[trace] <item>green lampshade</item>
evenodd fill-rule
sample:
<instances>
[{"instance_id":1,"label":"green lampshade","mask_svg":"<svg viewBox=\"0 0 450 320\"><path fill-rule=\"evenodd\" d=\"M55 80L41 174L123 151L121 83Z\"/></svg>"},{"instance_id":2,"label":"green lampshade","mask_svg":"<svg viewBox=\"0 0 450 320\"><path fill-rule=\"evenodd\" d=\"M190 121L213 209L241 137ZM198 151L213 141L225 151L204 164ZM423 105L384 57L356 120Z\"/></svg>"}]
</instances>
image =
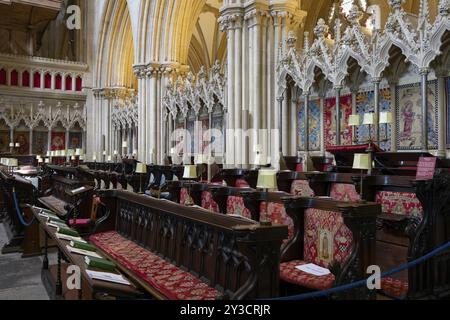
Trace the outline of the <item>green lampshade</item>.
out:
<instances>
[{"instance_id":1,"label":"green lampshade","mask_svg":"<svg viewBox=\"0 0 450 320\"><path fill-rule=\"evenodd\" d=\"M257 188L262 189L277 189L277 180L276 176L277 172L276 170L259 170L257 185Z\"/></svg>"}]
</instances>

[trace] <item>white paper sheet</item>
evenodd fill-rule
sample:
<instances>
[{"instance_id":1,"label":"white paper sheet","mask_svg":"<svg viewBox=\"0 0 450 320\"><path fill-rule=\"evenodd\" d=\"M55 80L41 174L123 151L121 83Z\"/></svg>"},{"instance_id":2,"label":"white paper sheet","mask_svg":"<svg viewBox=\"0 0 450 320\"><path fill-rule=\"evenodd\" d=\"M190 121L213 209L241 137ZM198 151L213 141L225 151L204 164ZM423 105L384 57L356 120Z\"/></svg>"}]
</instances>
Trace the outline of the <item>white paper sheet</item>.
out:
<instances>
[{"instance_id":1,"label":"white paper sheet","mask_svg":"<svg viewBox=\"0 0 450 320\"><path fill-rule=\"evenodd\" d=\"M327 269L311 263L312 264L308 264L297 266L295 268L306 273L311 274L317 276L325 276L331 273L330 270Z\"/></svg>"},{"instance_id":2,"label":"white paper sheet","mask_svg":"<svg viewBox=\"0 0 450 320\"><path fill-rule=\"evenodd\" d=\"M116 274L112 273L94 271L90 270L86 270L86 271L88 275L91 279L95 279L105 281L121 284L128 285L131 283L127 280L121 275Z\"/></svg>"}]
</instances>

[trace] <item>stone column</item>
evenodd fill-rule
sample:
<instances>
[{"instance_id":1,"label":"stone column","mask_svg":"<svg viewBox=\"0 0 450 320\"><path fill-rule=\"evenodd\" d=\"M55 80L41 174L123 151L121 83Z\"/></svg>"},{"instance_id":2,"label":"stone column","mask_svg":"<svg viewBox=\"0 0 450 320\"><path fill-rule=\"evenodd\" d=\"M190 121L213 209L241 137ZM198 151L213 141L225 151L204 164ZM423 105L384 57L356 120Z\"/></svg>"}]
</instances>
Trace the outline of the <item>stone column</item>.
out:
<instances>
[{"instance_id":1,"label":"stone column","mask_svg":"<svg viewBox=\"0 0 450 320\"><path fill-rule=\"evenodd\" d=\"M373 79L374 91L374 107L375 119L376 123L374 125L375 136L375 140L378 145L380 144L380 131L379 124L380 104L380 85L381 79L377 78Z\"/></svg>"},{"instance_id":2,"label":"stone column","mask_svg":"<svg viewBox=\"0 0 450 320\"><path fill-rule=\"evenodd\" d=\"M446 103L446 81L445 74L441 73L437 73L438 83L438 94L439 92L438 101L438 120L437 118L438 126L438 151L437 156L445 159L446 155L446 147L447 127L446 125L448 122L446 111L447 104Z\"/></svg>"},{"instance_id":3,"label":"stone column","mask_svg":"<svg viewBox=\"0 0 450 320\"><path fill-rule=\"evenodd\" d=\"M336 124L336 144L338 147L341 143L341 127L340 100L342 86L335 86L336 100L336 116L335 120Z\"/></svg>"},{"instance_id":4,"label":"stone column","mask_svg":"<svg viewBox=\"0 0 450 320\"><path fill-rule=\"evenodd\" d=\"M307 163L307 159L309 152L309 93L305 93L303 96L304 100L304 109L305 117L304 121L305 133L305 150L306 158L304 162Z\"/></svg>"},{"instance_id":5,"label":"stone column","mask_svg":"<svg viewBox=\"0 0 450 320\"><path fill-rule=\"evenodd\" d=\"M31 125L29 128L30 132L29 133L29 154L32 155L33 153L33 128Z\"/></svg>"},{"instance_id":6,"label":"stone column","mask_svg":"<svg viewBox=\"0 0 450 320\"><path fill-rule=\"evenodd\" d=\"M242 112L241 108L242 102L242 16L236 15L234 23L234 42L235 40L234 49L234 65L231 66L235 68L234 73L234 81L233 85L234 97L234 117L235 139L234 149L235 157L234 155L235 161L234 163L236 167L242 167Z\"/></svg>"},{"instance_id":7,"label":"stone column","mask_svg":"<svg viewBox=\"0 0 450 320\"><path fill-rule=\"evenodd\" d=\"M396 152L397 150L397 136L399 133L397 130L397 112L396 97L397 93L396 91L397 81L391 81L393 80L389 81L389 82L391 98L390 102L392 115L391 134L391 152Z\"/></svg>"},{"instance_id":8,"label":"stone column","mask_svg":"<svg viewBox=\"0 0 450 320\"><path fill-rule=\"evenodd\" d=\"M429 69L425 68L421 70L420 69L421 81L422 103L421 102L422 108L422 151L427 153L429 148L428 143L428 89L427 91L428 85L428 77Z\"/></svg>"},{"instance_id":9,"label":"stone column","mask_svg":"<svg viewBox=\"0 0 450 320\"><path fill-rule=\"evenodd\" d=\"M292 156L296 156L297 152L297 135L298 137L297 130L297 105L298 101L297 90L297 86L296 88L295 86L291 88L291 95L290 116L290 155Z\"/></svg>"},{"instance_id":10,"label":"stone column","mask_svg":"<svg viewBox=\"0 0 450 320\"><path fill-rule=\"evenodd\" d=\"M138 123L138 151L137 160L144 162L146 161L146 126L147 128L146 119L146 110L147 112L146 103L146 77L145 68L142 66L135 66L134 71L138 79L138 112L139 116Z\"/></svg>"}]
</instances>

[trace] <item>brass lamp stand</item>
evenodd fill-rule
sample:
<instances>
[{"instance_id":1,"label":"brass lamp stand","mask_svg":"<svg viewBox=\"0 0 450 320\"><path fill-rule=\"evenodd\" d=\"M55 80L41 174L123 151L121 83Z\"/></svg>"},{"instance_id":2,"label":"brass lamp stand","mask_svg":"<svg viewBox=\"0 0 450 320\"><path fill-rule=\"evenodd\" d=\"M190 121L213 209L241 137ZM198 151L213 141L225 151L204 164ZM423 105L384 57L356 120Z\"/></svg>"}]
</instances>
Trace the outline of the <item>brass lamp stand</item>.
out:
<instances>
[{"instance_id":1,"label":"brass lamp stand","mask_svg":"<svg viewBox=\"0 0 450 320\"><path fill-rule=\"evenodd\" d=\"M188 179L186 180L193 179L197 179L197 169L196 165L185 165L184 170L183 179ZM188 198L185 202L184 204L187 206L193 206L194 204L193 200L190 194L190 191L191 187L189 183L188 188Z\"/></svg>"},{"instance_id":2,"label":"brass lamp stand","mask_svg":"<svg viewBox=\"0 0 450 320\"><path fill-rule=\"evenodd\" d=\"M366 201L362 199L363 191L363 171L366 170L371 170L372 168L371 161L371 157L370 153L366 153L368 154L355 154L354 156L354 160L353 169L360 170L361 170L360 183L360 194L361 198L360 203L365 203Z\"/></svg>"},{"instance_id":3,"label":"brass lamp stand","mask_svg":"<svg viewBox=\"0 0 450 320\"><path fill-rule=\"evenodd\" d=\"M260 224L262 225L271 226L272 224L271 220L268 217L268 211L267 213L268 207L268 201L269 189L277 189L277 181L276 177L277 171L272 169L261 169L263 170L259 170L258 174L257 189L261 189L265 191L266 193L266 214L264 217L260 217Z\"/></svg>"}]
</instances>

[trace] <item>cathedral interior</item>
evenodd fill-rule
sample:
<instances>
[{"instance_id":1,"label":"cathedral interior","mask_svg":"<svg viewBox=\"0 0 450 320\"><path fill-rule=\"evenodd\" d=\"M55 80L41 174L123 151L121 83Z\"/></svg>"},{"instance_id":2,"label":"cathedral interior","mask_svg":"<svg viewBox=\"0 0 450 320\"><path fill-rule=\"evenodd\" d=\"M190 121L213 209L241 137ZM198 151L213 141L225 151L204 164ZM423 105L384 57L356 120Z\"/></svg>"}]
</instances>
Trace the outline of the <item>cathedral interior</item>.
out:
<instances>
[{"instance_id":1,"label":"cathedral interior","mask_svg":"<svg viewBox=\"0 0 450 320\"><path fill-rule=\"evenodd\" d=\"M450 51L450 0L0 0L0 101L0 299L41 299L91 300L114 299L193 300L310 299L339 300L438 300L450 298ZM71 266L78 266L79 281L70 286ZM17 284L19 273L28 275L31 287Z\"/></svg>"}]
</instances>

